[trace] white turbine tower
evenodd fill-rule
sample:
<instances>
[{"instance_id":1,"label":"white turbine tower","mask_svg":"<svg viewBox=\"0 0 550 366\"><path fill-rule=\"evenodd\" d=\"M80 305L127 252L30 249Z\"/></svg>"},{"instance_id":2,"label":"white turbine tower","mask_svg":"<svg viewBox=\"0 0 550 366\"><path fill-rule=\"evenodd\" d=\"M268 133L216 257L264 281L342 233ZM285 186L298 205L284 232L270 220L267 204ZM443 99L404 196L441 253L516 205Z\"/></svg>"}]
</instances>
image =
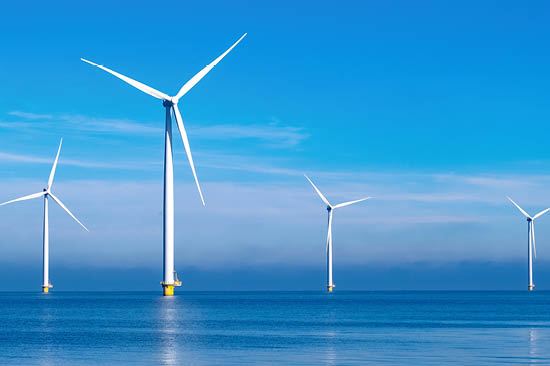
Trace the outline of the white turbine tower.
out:
<instances>
[{"instance_id":1,"label":"white turbine tower","mask_svg":"<svg viewBox=\"0 0 550 366\"><path fill-rule=\"evenodd\" d=\"M515 202L509 197L507 197L519 210L522 214L526 217L528 225L528 287L529 291L532 291L534 287L533 278L533 254L536 259L535 233L534 226L534 220L548 212L550 208L541 211L532 217L525 211Z\"/></svg>"},{"instance_id":2,"label":"white turbine tower","mask_svg":"<svg viewBox=\"0 0 550 366\"><path fill-rule=\"evenodd\" d=\"M62 208L79 224L87 231L88 230L71 212L51 191L51 190L62 143L62 139L61 139L56 157L48 180L47 187L41 192L19 198L0 204L0 206L6 205L14 202L27 200L44 196L44 210L43 233L43 281L42 288L44 293L48 293L50 288L53 287L49 281L49 240L48 209L48 198L50 197Z\"/></svg>"},{"instance_id":3,"label":"white turbine tower","mask_svg":"<svg viewBox=\"0 0 550 366\"><path fill-rule=\"evenodd\" d=\"M181 282L174 275L174 198L173 175L172 130L171 114L173 113L186 151L188 159L203 206L205 203L195 170L187 135L178 106L179 100L188 92L232 50L246 35L246 32L238 41L184 84L175 96L170 96L146 85L96 63L81 58L81 60L97 67L115 76L145 93L162 100L165 108L165 145L164 168L164 203L163 234L163 280L161 284L163 287L163 292L165 296L172 296L174 292L174 286L181 286Z\"/></svg>"},{"instance_id":4,"label":"white turbine tower","mask_svg":"<svg viewBox=\"0 0 550 366\"><path fill-rule=\"evenodd\" d=\"M310 179L306 174L305 176L306 178L311 184L319 196L322 200L327 206L326 208L328 212L328 228L326 249L327 259L327 288L328 292L332 292L335 286L333 282L332 269L332 220L333 210L339 208L347 206L363 201L370 199L372 197L368 197L352 201L342 203L334 205L331 205L325 197Z\"/></svg>"}]
</instances>

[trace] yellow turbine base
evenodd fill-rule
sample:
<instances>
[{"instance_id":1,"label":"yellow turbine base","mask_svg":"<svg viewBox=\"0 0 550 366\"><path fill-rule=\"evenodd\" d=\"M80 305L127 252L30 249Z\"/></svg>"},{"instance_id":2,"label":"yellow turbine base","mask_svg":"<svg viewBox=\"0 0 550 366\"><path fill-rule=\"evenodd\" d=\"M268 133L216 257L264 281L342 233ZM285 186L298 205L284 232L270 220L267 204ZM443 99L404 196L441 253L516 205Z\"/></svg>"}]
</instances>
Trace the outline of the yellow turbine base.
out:
<instances>
[{"instance_id":1,"label":"yellow turbine base","mask_svg":"<svg viewBox=\"0 0 550 366\"><path fill-rule=\"evenodd\" d=\"M163 285L163 295L166 296L173 296L174 294L174 286L172 285Z\"/></svg>"},{"instance_id":2,"label":"yellow turbine base","mask_svg":"<svg viewBox=\"0 0 550 366\"><path fill-rule=\"evenodd\" d=\"M328 286L327 287L328 292L333 292L333 287L335 287L330 285Z\"/></svg>"},{"instance_id":3,"label":"yellow turbine base","mask_svg":"<svg viewBox=\"0 0 550 366\"><path fill-rule=\"evenodd\" d=\"M529 285L528 288L529 291L533 291L534 285Z\"/></svg>"},{"instance_id":4,"label":"yellow turbine base","mask_svg":"<svg viewBox=\"0 0 550 366\"><path fill-rule=\"evenodd\" d=\"M49 291L49 287L47 286L43 286L42 288L42 292L44 293L48 293Z\"/></svg>"}]
</instances>

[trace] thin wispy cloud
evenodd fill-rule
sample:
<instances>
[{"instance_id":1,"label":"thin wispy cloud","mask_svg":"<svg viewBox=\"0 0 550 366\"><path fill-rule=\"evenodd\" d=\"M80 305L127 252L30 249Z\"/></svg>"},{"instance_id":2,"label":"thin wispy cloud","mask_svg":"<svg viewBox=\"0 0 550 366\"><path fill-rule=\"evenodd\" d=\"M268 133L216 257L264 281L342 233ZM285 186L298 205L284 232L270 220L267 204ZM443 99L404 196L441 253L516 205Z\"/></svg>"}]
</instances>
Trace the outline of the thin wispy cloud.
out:
<instances>
[{"instance_id":1,"label":"thin wispy cloud","mask_svg":"<svg viewBox=\"0 0 550 366\"><path fill-rule=\"evenodd\" d=\"M431 173L405 172L379 172L366 169L359 169L352 171L297 169L282 161L274 162L264 158L239 155L231 155L220 153L208 153L200 152L200 167L206 168L247 172L262 175L270 175L276 180L287 178L293 179L297 178L302 179L305 172L323 188L327 187L332 191L343 197L360 197L364 195L375 195L377 200L386 201L411 201L430 203L467 203L506 204L502 197L515 192L531 192L536 189L541 191L541 197L545 187L550 185L550 176L544 175L513 175L509 174L475 175L460 175L435 172Z\"/></svg>"},{"instance_id":2,"label":"thin wispy cloud","mask_svg":"<svg viewBox=\"0 0 550 366\"><path fill-rule=\"evenodd\" d=\"M197 151L195 155L198 161L197 165L204 168L238 171L267 175L290 176L302 176L303 172L299 170L284 166L285 161L279 161L278 164L270 160L259 157L208 151ZM187 164L184 158L176 160L176 164ZM178 150L177 154L183 157L184 153Z\"/></svg>"},{"instance_id":3,"label":"thin wispy cloud","mask_svg":"<svg viewBox=\"0 0 550 366\"><path fill-rule=\"evenodd\" d=\"M21 130L26 130L31 129L34 131L45 130L49 131L56 130L63 130L64 134L69 133L78 133L82 132L114 135L118 134L123 135L158 135L163 133L163 129L154 123L144 123L129 119L94 117L78 114L38 114L19 111L12 111L7 114L18 117L19 121L0 121L0 127Z\"/></svg>"},{"instance_id":4,"label":"thin wispy cloud","mask_svg":"<svg viewBox=\"0 0 550 366\"><path fill-rule=\"evenodd\" d=\"M73 130L92 132L115 134L154 135L162 135L163 129L159 127L153 127L152 124L146 124L127 119L105 118L99 118L80 115L63 114L57 117L62 121L68 122Z\"/></svg>"},{"instance_id":5,"label":"thin wispy cloud","mask_svg":"<svg viewBox=\"0 0 550 366\"><path fill-rule=\"evenodd\" d=\"M371 224L375 223L378 224L400 224L404 225L427 224L450 224L473 223L479 223L492 221L495 218L490 218L479 216L466 216L463 214L453 216L451 215L400 215L385 217L378 217L358 218L347 219L346 223L365 223L367 222Z\"/></svg>"},{"instance_id":6,"label":"thin wispy cloud","mask_svg":"<svg viewBox=\"0 0 550 366\"><path fill-rule=\"evenodd\" d=\"M17 130L27 130L31 129L34 125L33 123L25 122L2 121L0 121L0 122L0 128L10 129Z\"/></svg>"},{"instance_id":7,"label":"thin wispy cloud","mask_svg":"<svg viewBox=\"0 0 550 366\"><path fill-rule=\"evenodd\" d=\"M310 136L300 128L289 126L281 126L276 124L260 125L239 125L232 124L228 125L216 125L201 127L196 127L190 128L190 134L204 139L217 140L256 139L266 143L270 147L277 147L281 148L294 147L298 145Z\"/></svg>"},{"instance_id":8,"label":"thin wispy cloud","mask_svg":"<svg viewBox=\"0 0 550 366\"><path fill-rule=\"evenodd\" d=\"M447 192L443 193L406 193L388 194L384 194L377 196L378 199L386 201L407 201L430 202L436 202L440 203L451 202L485 202L488 200L480 198L479 195L469 193L451 192Z\"/></svg>"},{"instance_id":9,"label":"thin wispy cloud","mask_svg":"<svg viewBox=\"0 0 550 366\"><path fill-rule=\"evenodd\" d=\"M532 175L528 176L524 175L516 177L509 175L468 175L446 174L438 174L437 179L441 181L454 182L489 188L502 189L515 188L522 186L526 188L535 186L542 180L547 180L550 178L546 176L536 176Z\"/></svg>"},{"instance_id":10,"label":"thin wispy cloud","mask_svg":"<svg viewBox=\"0 0 550 366\"><path fill-rule=\"evenodd\" d=\"M84 161L68 159L60 159L59 165L66 165L84 168L114 169L131 170L148 170L153 168L161 163L148 162L142 163L130 162L108 163L102 162ZM0 152L0 161L9 162L18 162L36 164L53 164L53 157L47 157L49 158L35 156L15 154Z\"/></svg>"},{"instance_id":11,"label":"thin wispy cloud","mask_svg":"<svg viewBox=\"0 0 550 366\"><path fill-rule=\"evenodd\" d=\"M17 117L20 121L0 121L0 128L9 128L18 130L42 130L63 129L63 131L76 133L80 132L118 135L128 135L157 136L163 134L163 127L156 123L147 123L129 119L96 117L77 114L39 114L20 111L10 111L8 115ZM293 126L284 125L277 121L264 124L219 124L204 126L198 126L191 124L187 126L189 134L194 138L205 140L227 141L232 140L257 140L264 146L270 148L292 148L298 146L310 136L302 128Z\"/></svg>"},{"instance_id":12,"label":"thin wispy cloud","mask_svg":"<svg viewBox=\"0 0 550 366\"><path fill-rule=\"evenodd\" d=\"M48 114L39 114L27 112L19 111L12 111L7 113L10 115L31 120L46 119L52 119L54 115Z\"/></svg>"},{"instance_id":13,"label":"thin wispy cloud","mask_svg":"<svg viewBox=\"0 0 550 366\"><path fill-rule=\"evenodd\" d=\"M441 173L389 172L378 172L361 169L351 171L297 169L284 159L273 160L262 157L230 154L205 152L198 150L195 155L200 175L200 169L229 170L252 173L262 181L269 176L268 181L282 182L302 180L304 172L308 173L324 191L329 196L334 200L367 196L374 196L376 200L392 204L396 202L416 202L428 204L437 204L446 203L457 204L478 203L494 205L507 204L504 195L513 195L526 204L538 203L537 197L545 197L544 182L550 182L550 176L480 175L461 175ZM146 171L159 168L163 161L140 160L126 161L102 161L61 159L60 163L83 168ZM52 164L52 157L20 154L0 151L0 161L41 164ZM182 159L176 159L176 165L189 165L182 150L177 150ZM309 195L309 189L304 180L303 193ZM538 193L532 197L522 194L526 191ZM200 176L203 181L207 179Z\"/></svg>"}]
</instances>

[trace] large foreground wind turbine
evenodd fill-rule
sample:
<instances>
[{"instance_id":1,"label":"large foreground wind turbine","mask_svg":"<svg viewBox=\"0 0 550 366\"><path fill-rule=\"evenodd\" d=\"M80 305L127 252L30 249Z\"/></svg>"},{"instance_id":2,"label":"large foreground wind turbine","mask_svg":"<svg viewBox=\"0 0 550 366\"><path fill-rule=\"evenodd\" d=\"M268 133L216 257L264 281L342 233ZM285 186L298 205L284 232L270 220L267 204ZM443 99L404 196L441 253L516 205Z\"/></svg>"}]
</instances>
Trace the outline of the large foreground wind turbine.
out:
<instances>
[{"instance_id":1,"label":"large foreground wind turbine","mask_svg":"<svg viewBox=\"0 0 550 366\"><path fill-rule=\"evenodd\" d=\"M27 200L44 196L44 210L43 233L43 281L42 288L44 293L49 293L49 288L53 287L49 281L49 240L48 209L48 198L50 197L60 206L79 224L87 231L89 231L51 191L51 190L62 143L62 139L61 139L56 157L49 176L47 187L40 192L19 198L0 204L0 206L6 205L14 202Z\"/></svg>"},{"instance_id":2,"label":"large foreground wind turbine","mask_svg":"<svg viewBox=\"0 0 550 366\"><path fill-rule=\"evenodd\" d=\"M311 184L319 196L322 200L327 206L326 208L328 212L328 229L326 249L327 257L327 288L328 292L332 292L335 286L333 282L332 273L332 220L333 210L339 208L370 199L372 197L368 197L352 201L342 203L335 205L331 205L325 197L310 179L306 174L305 176L306 178Z\"/></svg>"},{"instance_id":3,"label":"large foreground wind turbine","mask_svg":"<svg viewBox=\"0 0 550 366\"><path fill-rule=\"evenodd\" d=\"M519 210L527 219L528 227L528 287L529 291L532 291L534 287L532 270L533 264L533 254L536 259L535 233L534 228L534 220L548 212L550 208L548 208L538 213L532 217L525 211L515 202L509 197L507 197Z\"/></svg>"},{"instance_id":4,"label":"large foreground wind turbine","mask_svg":"<svg viewBox=\"0 0 550 366\"><path fill-rule=\"evenodd\" d=\"M173 113L184 145L197 188L203 205L205 205L204 199L202 193L195 170L187 135L178 106L179 100L188 92L232 50L246 35L246 32L241 38L222 54L193 77L186 83L182 87L175 96L170 96L146 85L96 63L81 58L81 60L97 67L115 76L145 93L162 100L165 111L166 120L165 125L165 146L164 169L164 211L163 234L163 280L161 284L163 287L163 292L165 296L172 296L174 291L174 286L180 286L181 282L174 278L174 199L173 176L172 131L171 113Z\"/></svg>"}]
</instances>

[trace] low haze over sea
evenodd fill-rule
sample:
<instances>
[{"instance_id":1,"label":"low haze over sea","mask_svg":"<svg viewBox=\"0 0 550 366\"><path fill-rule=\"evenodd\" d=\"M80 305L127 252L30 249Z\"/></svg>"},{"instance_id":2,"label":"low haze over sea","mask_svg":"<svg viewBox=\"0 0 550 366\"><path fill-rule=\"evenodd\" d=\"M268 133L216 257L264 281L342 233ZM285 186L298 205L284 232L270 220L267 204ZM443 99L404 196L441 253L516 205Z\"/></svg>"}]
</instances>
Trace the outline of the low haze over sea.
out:
<instances>
[{"instance_id":1,"label":"low haze over sea","mask_svg":"<svg viewBox=\"0 0 550 366\"><path fill-rule=\"evenodd\" d=\"M550 364L550 315L547 310L550 300L550 292L336 292L332 294L321 292L182 292L173 298L159 296L159 292L125 293L99 293L56 292L45 295L38 293L0 293L0 365L240 365L247 364L282 365L377 365L403 364L420 365L457 365Z\"/></svg>"}]
</instances>

